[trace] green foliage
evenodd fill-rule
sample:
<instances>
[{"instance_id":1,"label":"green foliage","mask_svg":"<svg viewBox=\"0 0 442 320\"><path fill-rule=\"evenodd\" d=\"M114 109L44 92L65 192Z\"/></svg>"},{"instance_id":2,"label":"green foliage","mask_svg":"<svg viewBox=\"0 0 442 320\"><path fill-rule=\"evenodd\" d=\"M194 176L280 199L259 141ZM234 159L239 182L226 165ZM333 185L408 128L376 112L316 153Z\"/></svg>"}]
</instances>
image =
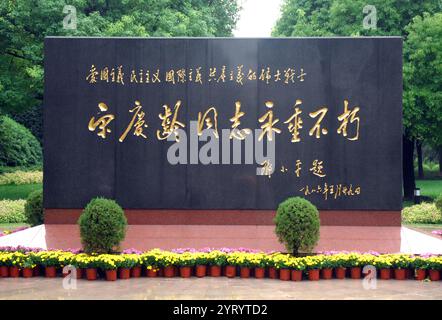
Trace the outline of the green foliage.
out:
<instances>
[{"instance_id":1,"label":"green foliage","mask_svg":"<svg viewBox=\"0 0 442 320\"><path fill-rule=\"evenodd\" d=\"M43 135L43 111L41 106L36 106L26 109L22 112L15 112L10 115L16 121L24 126L29 129L34 136L38 139L40 143L42 143Z\"/></svg>"},{"instance_id":2,"label":"green foliage","mask_svg":"<svg viewBox=\"0 0 442 320\"><path fill-rule=\"evenodd\" d=\"M24 212L25 200L0 200L0 223L21 223L26 221L26 218Z\"/></svg>"},{"instance_id":3,"label":"green foliage","mask_svg":"<svg viewBox=\"0 0 442 320\"><path fill-rule=\"evenodd\" d=\"M82 213L78 222L80 229L81 239L85 252L90 253L109 253L117 249L120 243L125 237L127 222L123 209L114 201L102 198L95 198L90 201Z\"/></svg>"},{"instance_id":4,"label":"green foliage","mask_svg":"<svg viewBox=\"0 0 442 320\"><path fill-rule=\"evenodd\" d=\"M31 192L37 190L42 189L42 185L41 183L39 184L35 184L13 185L0 185L0 200L13 200L26 199Z\"/></svg>"},{"instance_id":5,"label":"green foliage","mask_svg":"<svg viewBox=\"0 0 442 320\"><path fill-rule=\"evenodd\" d=\"M0 116L0 166L27 166L39 164L42 160L42 152L40 144L30 131L7 116Z\"/></svg>"},{"instance_id":6,"label":"green foliage","mask_svg":"<svg viewBox=\"0 0 442 320\"><path fill-rule=\"evenodd\" d=\"M406 223L411 223L416 224L414 223L431 224L438 224L442 223L442 212L437 209L434 203L424 203L407 207L402 210L402 221Z\"/></svg>"},{"instance_id":7,"label":"green foliage","mask_svg":"<svg viewBox=\"0 0 442 320\"><path fill-rule=\"evenodd\" d=\"M274 221L276 225L275 232L278 237L280 242L284 243L288 251L296 253L300 250L307 251L311 251L316 244L319 238L319 229L320 223L318 210L314 205L307 200L299 197L293 197L287 199L278 206L277 213Z\"/></svg>"},{"instance_id":8,"label":"green foliage","mask_svg":"<svg viewBox=\"0 0 442 320\"><path fill-rule=\"evenodd\" d=\"M421 189L421 195L432 199L436 199L442 192L442 180L417 180L415 185Z\"/></svg>"},{"instance_id":9,"label":"green foliage","mask_svg":"<svg viewBox=\"0 0 442 320\"><path fill-rule=\"evenodd\" d=\"M18 171L0 174L0 185L6 185L13 184L17 185L42 183L43 178L43 174L42 171L22 171L18 170Z\"/></svg>"},{"instance_id":10,"label":"green foliage","mask_svg":"<svg viewBox=\"0 0 442 320\"><path fill-rule=\"evenodd\" d=\"M435 205L437 209L438 209L441 214L442 214L442 194L440 194L435 201Z\"/></svg>"},{"instance_id":11,"label":"green foliage","mask_svg":"<svg viewBox=\"0 0 442 320\"><path fill-rule=\"evenodd\" d=\"M27 222L32 226L35 226L44 223L44 219L43 196L43 190L37 190L30 193L26 201L25 208L25 214Z\"/></svg>"},{"instance_id":12,"label":"green foliage","mask_svg":"<svg viewBox=\"0 0 442 320\"><path fill-rule=\"evenodd\" d=\"M404 77L405 81L404 86L406 90L404 96L404 106L410 110L404 109L404 124L410 128L410 132L415 138L424 139L432 145L436 147L442 145L442 42L442 13L437 13L432 15L426 13L421 16L416 16L413 20L411 24L406 27L408 34L404 48L404 52L406 59L404 66Z\"/></svg>"},{"instance_id":13,"label":"green foliage","mask_svg":"<svg viewBox=\"0 0 442 320\"><path fill-rule=\"evenodd\" d=\"M74 0L69 1L51 0L30 1L26 0L1 0L0 5L0 113L21 112L25 109L41 105L43 94L43 41L46 36L162 36L166 37L181 36L230 36L238 18L239 6L236 0L148 0L96 1ZM77 22L77 30L63 29L63 21L67 14L62 11L66 4L72 5L76 8Z\"/></svg>"},{"instance_id":14,"label":"green foliage","mask_svg":"<svg viewBox=\"0 0 442 320\"><path fill-rule=\"evenodd\" d=\"M285 0L282 7L282 13L273 31L273 36L402 36L406 38L404 45L404 117L403 121L406 134L411 137L430 142L434 146L442 145L442 92L441 88L442 82L442 22L441 18L442 6L439 0L406 1L402 0L375 0L368 2L364 0ZM376 7L377 22L376 29L364 29L363 22L368 13L364 13L363 8L368 4ZM432 16L424 13L437 13Z\"/></svg>"}]
</instances>

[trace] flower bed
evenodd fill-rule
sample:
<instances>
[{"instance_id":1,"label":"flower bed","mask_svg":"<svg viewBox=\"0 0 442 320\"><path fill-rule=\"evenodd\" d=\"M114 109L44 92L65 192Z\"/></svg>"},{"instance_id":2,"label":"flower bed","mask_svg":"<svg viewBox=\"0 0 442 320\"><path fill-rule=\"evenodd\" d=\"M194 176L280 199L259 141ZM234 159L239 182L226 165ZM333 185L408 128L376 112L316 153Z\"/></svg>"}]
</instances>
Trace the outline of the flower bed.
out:
<instances>
[{"instance_id":1,"label":"flower bed","mask_svg":"<svg viewBox=\"0 0 442 320\"><path fill-rule=\"evenodd\" d=\"M154 277L160 276L171 277L180 276L184 278L212 276L240 277L245 278L253 277L260 279L267 277L275 279L299 281L306 279L313 281L321 279L331 279L333 276L338 279L349 278L358 279L363 276L362 271L364 266L371 265L376 267L378 276L385 281L391 278L399 280L414 278L418 280L423 280L428 277L433 281L439 280L442 269L442 256L434 255L380 254L373 252L366 253L348 252L328 252L302 257L295 257L291 255L277 252L264 252L242 248L236 249L225 248L217 249L206 248L201 250L189 249L179 249L168 251L158 249L142 252L132 249L124 251L120 254L86 254L78 250L42 250L19 247L5 247L0 249L0 277L29 277L40 275L51 277L57 276L65 266L73 266L77 271L77 279L83 275L89 280L94 280L101 277L111 281L143 276Z\"/></svg>"}]
</instances>

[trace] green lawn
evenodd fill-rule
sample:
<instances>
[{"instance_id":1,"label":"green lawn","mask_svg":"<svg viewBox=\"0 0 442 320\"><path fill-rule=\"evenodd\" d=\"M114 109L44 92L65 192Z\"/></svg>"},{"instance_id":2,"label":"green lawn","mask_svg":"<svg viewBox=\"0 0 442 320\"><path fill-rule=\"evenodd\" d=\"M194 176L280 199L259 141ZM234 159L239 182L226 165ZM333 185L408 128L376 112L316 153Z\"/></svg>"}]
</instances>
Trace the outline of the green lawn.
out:
<instances>
[{"instance_id":1,"label":"green lawn","mask_svg":"<svg viewBox=\"0 0 442 320\"><path fill-rule=\"evenodd\" d=\"M0 200L7 199L13 200L22 199L26 199L30 192L31 192L35 190L42 189L42 185L40 182L40 184L36 184L14 185L0 185Z\"/></svg>"},{"instance_id":2,"label":"green lawn","mask_svg":"<svg viewBox=\"0 0 442 320\"><path fill-rule=\"evenodd\" d=\"M418 186L421 190L421 195L424 196L430 197L434 199L438 197L438 196L442 194L442 180L417 180L416 182L417 188Z\"/></svg>"},{"instance_id":3,"label":"green lawn","mask_svg":"<svg viewBox=\"0 0 442 320\"><path fill-rule=\"evenodd\" d=\"M12 230L16 229L23 226L29 226L28 224L24 223L11 223L9 224L0 224L0 232Z\"/></svg>"}]
</instances>

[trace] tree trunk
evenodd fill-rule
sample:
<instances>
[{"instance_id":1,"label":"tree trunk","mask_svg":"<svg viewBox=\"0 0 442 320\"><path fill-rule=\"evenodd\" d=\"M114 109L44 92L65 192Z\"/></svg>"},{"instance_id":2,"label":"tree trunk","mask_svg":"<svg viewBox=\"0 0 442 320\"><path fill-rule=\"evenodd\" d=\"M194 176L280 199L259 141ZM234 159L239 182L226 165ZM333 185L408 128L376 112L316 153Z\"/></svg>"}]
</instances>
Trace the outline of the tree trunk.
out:
<instances>
[{"instance_id":1,"label":"tree trunk","mask_svg":"<svg viewBox=\"0 0 442 320\"><path fill-rule=\"evenodd\" d=\"M415 180L413 160L414 150L414 139L410 139L407 135L403 135L403 180L404 198L412 201L415 187Z\"/></svg>"},{"instance_id":2,"label":"tree trunk","mask_svg":"<svg viewBox=\"0 0 442 320\"><path fill-rule=\"evenodd\" d=\"M421 140L417 140L416 143L416 149L418 161L418 177L419 179L423 179L424 177L423 163L422 148L422 142Z\"/></svg>"}]
</instances>

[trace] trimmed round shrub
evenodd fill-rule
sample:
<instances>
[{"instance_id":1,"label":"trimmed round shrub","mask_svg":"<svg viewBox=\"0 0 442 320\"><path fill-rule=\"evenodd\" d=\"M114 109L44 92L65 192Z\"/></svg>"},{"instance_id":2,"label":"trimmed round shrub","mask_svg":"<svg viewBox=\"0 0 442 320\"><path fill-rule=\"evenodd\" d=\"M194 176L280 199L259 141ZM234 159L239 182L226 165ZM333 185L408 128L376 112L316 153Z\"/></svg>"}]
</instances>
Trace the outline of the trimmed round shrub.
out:
<instances>
[{"instance_id":1,"label":"trimmed round shrub","mask_svg":"<svg viewBox=\"0 0 442 320\"><path fill-rule=\"evenodd\" d=\"M26 222L26 218L24 212L25 200L0 200L0 223L22 223Z\"/></svg>"},{"instance_id":2,"label":"trimmed round shrub","mask_svg":"<svg viewBox=\"0 0 442 320\"><path fill-rule=\"evenodd\" d=\"M42 163L42 150L39 142L28 129L6 116L0 116L0 166L30 166Z\"/></svg>"},{"instance_id":3,"label":"trimmed round shrub","mask_svg":"<svg viewBox=\"0 0 442 320\"><path fill-rule=\"evenodd\" d=\"M427 203L425 202L420 204L407 207L402 210L402 221L406 223L434 224L438 224L442 223L442 211L439 211L434 203Z\"/></svg>"},{"instance_id":4,"label":"trimmed round shrub","mask_svg":"<svg viewBox=\"0 0 442 320\"><path fill-rule=\"evenodd\" d=\"M25 208L25 215L28 223L33 226L39 225L44 223L44 219L43 198L43 190L36 190L31 192L28 197L26 201Z\"/></svg>"},{"instance_id":5,"label":"trimmed round shrub","mask_svg":"<svg viewBox=\"0 0 442 320\"><path fill-rule=\"evenodd\" d=\"M90 253L110 253L118 250L120 244L125 238L127 222L123 209L113 200L101 198L96 198L91 200L83 211L78 221L80 229L81 239L83 246L85 252Z\"/></svg>"},{"instance_id":6,"label":"trimmed round shrub","mask_svg":"<svg viewBox=\"0 0 442 320\"><path fill-rule=\"evenodd\" d=\"M318 242L319 238L319 225L320 227L319 213L317 209L312 203L305 199L298 197L291 197L282 202L278 207L274 221L276 225L275 232L280 242L284 244L287 250L297 255L299 251L310 252Z\"/></svg>"},{"instance_id":7,"label":"trimmed round shrub","mask_svg":"<svg viewBox=\"0 0 442 320\"><path fill-rule=\"evenodd\" d=\"M442 194L441 194L436 198L435 203L435 205L437 209L438 209L441 214L442 214Z\"/></svg>"}]
</instances>

